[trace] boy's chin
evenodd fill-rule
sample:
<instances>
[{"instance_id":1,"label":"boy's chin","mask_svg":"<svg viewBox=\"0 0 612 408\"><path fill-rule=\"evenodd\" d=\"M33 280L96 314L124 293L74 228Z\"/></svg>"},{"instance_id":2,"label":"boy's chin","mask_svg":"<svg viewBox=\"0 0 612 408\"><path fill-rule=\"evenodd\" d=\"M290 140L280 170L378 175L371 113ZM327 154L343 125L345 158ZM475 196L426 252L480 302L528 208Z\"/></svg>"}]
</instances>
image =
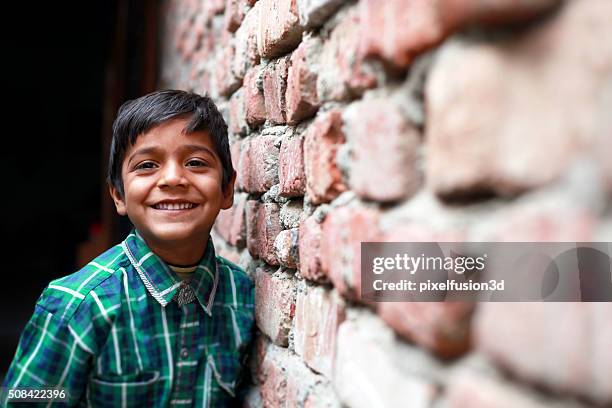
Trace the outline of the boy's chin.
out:
<instances>
[{"instance_id":1,"label":"boy's chin","mask_svg":"<svg viewBox=\"0 0 612 408\"><path fill-rule=\"evenodd\" d=\"M205 240L208 236L208 231L195 231L183 228L161 228L152 231L148 231L148 234L143 234L147 239L147 237L158 244L166 244L170 245L177 244L193 244L200 240Z\"/></svg>"}]
</instances>

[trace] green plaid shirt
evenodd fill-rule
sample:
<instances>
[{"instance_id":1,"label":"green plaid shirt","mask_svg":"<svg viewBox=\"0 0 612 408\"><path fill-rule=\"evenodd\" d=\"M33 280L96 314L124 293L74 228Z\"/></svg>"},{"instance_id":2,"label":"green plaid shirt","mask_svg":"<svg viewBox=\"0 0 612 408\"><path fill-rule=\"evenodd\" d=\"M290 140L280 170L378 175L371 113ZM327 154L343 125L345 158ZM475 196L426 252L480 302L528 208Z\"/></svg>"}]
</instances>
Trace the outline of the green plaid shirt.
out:
<instances>
[{"instance_id":1,"label":"green plaid shirt","mask_svg":"<svg viewBox=\"0 0 612 408\"><path fill-rule=\"evenodd\" d=\"M13 361L3 382L3 386L12 389L22 387L38 388L55 386L65 388L70 398L69 404L56 402L53 406L159 407L164 406L227 407L236 402L239 385L254 327L254 284L241 268L216 255L210 238L204 256L190 282L197 299L180 307L173 299L182 281L149 248L137 232L132 231L123 242L104 253L74 274L52 281L39 298L33 316L25 328Z\"/></svg>"}]
</instances>

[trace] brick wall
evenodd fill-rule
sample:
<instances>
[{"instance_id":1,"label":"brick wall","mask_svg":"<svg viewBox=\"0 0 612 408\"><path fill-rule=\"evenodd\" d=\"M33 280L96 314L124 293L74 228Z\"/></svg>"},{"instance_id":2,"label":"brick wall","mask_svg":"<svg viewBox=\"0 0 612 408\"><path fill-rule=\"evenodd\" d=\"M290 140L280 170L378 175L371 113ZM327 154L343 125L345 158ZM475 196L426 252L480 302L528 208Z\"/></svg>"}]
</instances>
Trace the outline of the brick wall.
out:
<instances>
[{"instance_id":1,"label":"brick wall","mask_svg":"<svg viewBox=\"0 0 612 408\"><path fill-rule=\"evenodd\" d=\"M359 242L370 240L417 241L612 241L612 3L608 0L371 0L349 1L327 0L173 0L163 4L161 87L189 89L212 95L228 119L238 183L234 208L221 213L214 231L219 253L242 265L256 281L258 338L252 364L254 384L246 405L301 407L501 407L600 406L612 404L612 303L518 304L389 303L367 304L360 301Z\"/></svg>"}]
</instances>

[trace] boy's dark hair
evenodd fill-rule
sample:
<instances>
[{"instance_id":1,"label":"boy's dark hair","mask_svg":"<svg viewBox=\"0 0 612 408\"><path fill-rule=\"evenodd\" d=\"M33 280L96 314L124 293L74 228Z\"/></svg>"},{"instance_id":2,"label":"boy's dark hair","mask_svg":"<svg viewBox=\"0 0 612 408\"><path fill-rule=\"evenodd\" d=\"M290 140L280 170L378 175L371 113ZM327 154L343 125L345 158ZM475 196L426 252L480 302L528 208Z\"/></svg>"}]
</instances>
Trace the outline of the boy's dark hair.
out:
<instances>
[{"instance_id":1,"label":"boy's dark hair","mask_svg":"<svg viewBox=\"0 0 612 408\"><path fill-rule=\"evenodd\" d=\"M178 90L165 90L151 93L136 99L127 101L119 108L117 116L113 124L113 130L108 169L107 182L115 188L123 198L124 189L121 171L126 152L130 146L134 145L138 136L167 121L179 117L191 118L184 130L187 133L198 131L207 131L210 135L215 149L221 161L222 169L222 189L226 189L234 170L232 165L227 132L227 125L214 103L208 96L202 96L194 93Z\"/></svg>"}]
</instances>

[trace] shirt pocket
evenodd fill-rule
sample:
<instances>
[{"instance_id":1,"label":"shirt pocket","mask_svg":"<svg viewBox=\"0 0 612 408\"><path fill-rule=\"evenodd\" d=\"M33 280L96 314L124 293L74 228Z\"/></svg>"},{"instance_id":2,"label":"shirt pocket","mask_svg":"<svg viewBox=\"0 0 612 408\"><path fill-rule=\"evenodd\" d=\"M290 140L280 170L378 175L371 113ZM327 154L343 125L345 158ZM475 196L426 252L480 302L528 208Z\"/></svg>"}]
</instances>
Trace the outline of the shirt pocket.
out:
<instances>
[{"instance_id":1,"label":"shirt pocket","mask_svg":"<svg viewBox=\"0 0 612 408\"><path fill-rule=\"evenodd\" d=\"M211 368L214 380L219 387L232 397L235 397L236 386L241 376L243 368L238 354L234 351L226 349L217 344L207 345L207 363Z\"/></svg>"},{"instance_id":2,"label":"shirt pocket","mask_svg":"<svg viewBox=\"0 0 612 408\"><path fill-rule=\"evenodd\" d=\"M87 391L87 397L89 405L104 407L126 406L131 407L154 406L156 401L156 391L160 378L159 371L144 371L132 374L107 376L99 376L93 375L90 379Z\"/></svg>"}]
</instances>

